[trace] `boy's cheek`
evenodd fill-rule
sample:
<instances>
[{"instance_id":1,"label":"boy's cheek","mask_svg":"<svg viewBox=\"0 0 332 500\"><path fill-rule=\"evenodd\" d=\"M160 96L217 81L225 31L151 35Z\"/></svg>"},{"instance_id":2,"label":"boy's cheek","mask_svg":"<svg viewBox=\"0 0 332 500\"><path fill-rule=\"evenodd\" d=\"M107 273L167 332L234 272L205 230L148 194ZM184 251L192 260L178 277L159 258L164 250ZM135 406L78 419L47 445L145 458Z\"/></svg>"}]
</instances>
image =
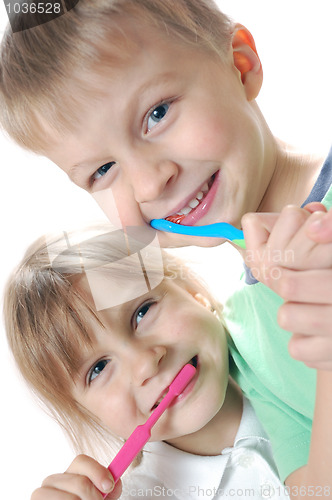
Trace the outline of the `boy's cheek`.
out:
<instances>
[{"instance_id":1,"label":"boy's cheek","mask_svg":"<svg viewBox=\"0 0 332 500\"><path fill-rule=\"evenodd\" d=\"M122 228L125 223L125 221L122 222L120 212L111 188L107 188L107 189L96 191L92 193L92 196L111 223L117 228Z\"/></svg>"}]
</instances>

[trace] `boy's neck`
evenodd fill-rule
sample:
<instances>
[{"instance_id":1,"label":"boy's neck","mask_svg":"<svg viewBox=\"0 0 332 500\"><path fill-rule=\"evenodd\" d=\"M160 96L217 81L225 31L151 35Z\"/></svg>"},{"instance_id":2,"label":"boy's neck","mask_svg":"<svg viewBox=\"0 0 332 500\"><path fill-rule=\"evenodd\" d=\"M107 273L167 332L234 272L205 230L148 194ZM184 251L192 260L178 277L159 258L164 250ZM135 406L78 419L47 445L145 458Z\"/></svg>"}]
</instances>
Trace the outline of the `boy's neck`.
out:
<instances>
[{"instance_id":1,"label":"boy's neck","mask_svg":"<svg viewBox=\"0 0 332 500\"><path fill-rule=\"evenodd\" d=\"M324 158L307 154L303 154L279 140L276 143L275 167L268 187L257 211L262 212L280 212L284 206L291 204L301 206L310 193L320 172Z\"/></svg>"},{"instance_id":2,"label":"boy's neck","mask_svg":"<svg viewBox=\"0 0 332 500\"><path fill-rule=\"evenodd\" d=\"M169 444L183 451L197 455L208 456L212 456L219 455L224 448L233 446L239 427L242 416L243 406L243 397L241 391L237 385L230 379L223 406L210 422L203 428L197 432L168 441Z\"/></svg>"}]
</instances>

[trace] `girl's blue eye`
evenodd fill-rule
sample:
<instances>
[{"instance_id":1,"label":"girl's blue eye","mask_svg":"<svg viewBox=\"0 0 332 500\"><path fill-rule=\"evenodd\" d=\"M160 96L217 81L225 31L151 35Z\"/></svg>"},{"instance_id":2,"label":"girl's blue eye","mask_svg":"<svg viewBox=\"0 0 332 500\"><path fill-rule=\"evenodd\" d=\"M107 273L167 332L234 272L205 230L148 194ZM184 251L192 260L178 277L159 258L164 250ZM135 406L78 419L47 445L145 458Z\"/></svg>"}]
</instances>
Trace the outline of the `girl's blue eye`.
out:
<instances>
[{"instance_id":1,"label":"girl's blue eye","mask_svg":"<svg viewBox=\"0 0 332 500\"><path fill-rule=\"evenodd\" d=\"M116 162L109 162L98 168L98 169L93 175L93 179L94 181L103 176L108 172L115 163Z\"/></svg>"},{"instance_id":2,"label":"girl's blue eye","mask_svg":"<svg viewBox=\"0 0 332 500\"><path fill-rule=\"evenodd\" d=\"M103 370L110 361L111 360L106 359L105 360L101 360L96 363L90 371L88 376L88 380L89 384L97 377L98 377Z\"/></svg>"},{"instance_id":3,"label":"girl's blue eye","mask_svg":"<svg viewBox=\"0 0 332 500\"><path fill-rule=\"evenodd\" d=\"M161 121L164 118L168 111L170 106L166 103L158 105L152 112L151 112L149 116L147 125L148 131Z\"/></svg>"},{"instance_id":4,"label":"girl's blue eye","mask_svg":"<svg viewBox=\"0 0 332 500\"><path fill-rule=\"evenodd\" d=\"M144 304L137 310L135 319L136 321L136 327L144 317L149 310L153 303L147 303L145 304Z\"/></svg>"}]
</instances>

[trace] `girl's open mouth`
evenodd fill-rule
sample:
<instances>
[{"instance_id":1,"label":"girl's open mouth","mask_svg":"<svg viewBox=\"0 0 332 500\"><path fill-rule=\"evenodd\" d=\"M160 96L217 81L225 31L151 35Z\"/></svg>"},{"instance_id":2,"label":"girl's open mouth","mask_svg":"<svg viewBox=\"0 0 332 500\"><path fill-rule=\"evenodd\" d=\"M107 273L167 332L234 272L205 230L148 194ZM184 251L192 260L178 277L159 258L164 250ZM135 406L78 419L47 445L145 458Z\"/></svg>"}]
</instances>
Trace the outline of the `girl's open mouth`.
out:
<instances>
[{"instance_id":1,"label":"girl's open mouth","mask_svg":"<svg viewBox=\"0 0 332 500\"><path fill-rule=\"evenodd\" d=\"M195 380L197 376L197 374L195 374L194 378L188 385L182 393L174 399L170 406L172 406L179 400L183 399L184 395L191 390L193 383L194 385L193 380ZM153 406L150 411L153 411L160 403L165 395L168 391L168 388L166 388ZM198 370L198 357L196 354L188 363L192 365Z\"/></svg>"},{"instance_id":2,"label":"girl's open mouth","mask_svg":"<svg viewBox=\"0 0 332 500\"><path fill-rule=\"evenodd\" d=\"M206 207L212 203L209 203L209 198L211 198L210 202L214 196L216 189L211 189L214 184L217 177L217 172L213 174L209 181L205 183L192 199L189 202L187 206L183 207L180 211L165 218L167 220L174 223L180 224L193 225L204 215L205 215Z\"/></svg>"}]
</instances>

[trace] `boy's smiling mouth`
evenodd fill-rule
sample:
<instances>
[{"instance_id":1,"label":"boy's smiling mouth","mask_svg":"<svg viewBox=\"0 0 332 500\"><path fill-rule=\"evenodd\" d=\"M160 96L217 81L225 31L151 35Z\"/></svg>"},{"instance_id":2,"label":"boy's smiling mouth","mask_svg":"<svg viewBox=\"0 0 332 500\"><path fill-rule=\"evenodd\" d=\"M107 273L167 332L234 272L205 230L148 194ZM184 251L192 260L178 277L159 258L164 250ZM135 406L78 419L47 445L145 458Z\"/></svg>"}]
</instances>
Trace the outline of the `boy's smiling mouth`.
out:
<instances>
[{"instance_id":1,"label":"boy's smiling mouth","mask_svg":"<svg viewBox=\"0 0 332 500\"><path fill-rule=\"evenodd\" d=\"M217 171L211 177L209 181L206 181L203 185L193 197L187 204L187 205L175 213L164 218L172 223L192 225L200 219L204 214L206 206L208 202L207 198L210 193L211 188L214 182L217 177Z\"/></svg>"}]
</instances>

